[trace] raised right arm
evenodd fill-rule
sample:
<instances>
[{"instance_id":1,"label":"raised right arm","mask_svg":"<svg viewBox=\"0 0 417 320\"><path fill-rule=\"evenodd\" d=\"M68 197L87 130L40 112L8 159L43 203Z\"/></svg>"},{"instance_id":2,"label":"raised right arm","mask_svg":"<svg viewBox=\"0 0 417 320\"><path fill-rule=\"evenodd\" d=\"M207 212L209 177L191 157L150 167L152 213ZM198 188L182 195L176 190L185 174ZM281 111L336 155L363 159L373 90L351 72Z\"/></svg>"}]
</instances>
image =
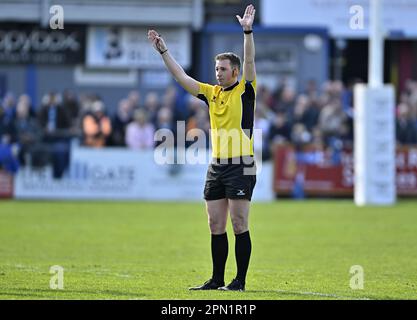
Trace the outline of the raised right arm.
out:
<instances>
[{"instance_id":1,"label":"raised right arm","mask_svg":"<svg viewBox=\"0 0 417 320\"><path fill-rule=\"evenodd\" d=\"M185 73L184 69L179 65L169 52L167 47L164 41L160 35L154 30L148 30L148 39L152 42L152 46L160 53L165 64L167 68L172 75L179 84L187 91L191 94L195 96L199 95L199 83L194 79Z\"/></svg>"}]
</instances>

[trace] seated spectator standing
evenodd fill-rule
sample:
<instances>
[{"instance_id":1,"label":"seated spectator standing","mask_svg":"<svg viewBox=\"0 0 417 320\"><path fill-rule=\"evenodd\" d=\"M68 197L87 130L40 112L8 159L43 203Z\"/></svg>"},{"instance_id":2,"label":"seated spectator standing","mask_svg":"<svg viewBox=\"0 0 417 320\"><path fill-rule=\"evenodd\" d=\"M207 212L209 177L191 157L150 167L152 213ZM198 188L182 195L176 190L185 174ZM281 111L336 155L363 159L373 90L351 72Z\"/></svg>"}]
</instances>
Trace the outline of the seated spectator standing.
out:
<instances>
[{"instance_id":1,"label":"seated spectator standing","mask_svg":"<svg viewBox=\"0 0 417 320\"><path fill-rule=\"evenodd\" d=\"M69 90L65 90L63 93L63 101L62 105L66 110L70 117L72 126L76 126L78 118L80 111L80 107L76 96L75 93Z\"/></svg>"},{"instance_id":2,"label":"seated spectator standing","mask_svg":"<svg viewBox=\"0 0 417 320\"><path fill-rule=\"evenodd\" d=\"M71 122L70 116L66 109L61 105L59 99L58 95L54 93L51 93L43 97L43 103L39 112L39 123L43 129L44 139L42 139L46 142L54 142L61 141L68 138L68 129L70 128Z\"/></svg>"},{"instance_id":3,"label":"seated spectator standing","mask_svg":"<svg viewBox=\"0 0 417 320\"><path fill-rule=\"evenodd\" d=\"M99 100L92 103L91 112L88 112L83 118L82 123L83 141L83 145L98 148L103 147L107 145L107 140L110 136L112 132L112 128L110 119L105 113L105 108L103 102Z\"/></svg>"},{"instance_id":4,"label":"seated spectator standing","mask_svg":"<svg viewBox=\"0 0 417 320\"><path fill-rule=\"evenodd\" d=\"M70 116L66 109L61 105L60 97L55 93L50 93L44 96L42 105L38 116L43 136L42 141L45 145L48 152L52 159L53 169L53 174L54 178L60 178L68 167L69 165L69 148L71 136L70 132L71 122Z\"/></svg>"},{"instance_id":5,"label":"seated spectator standing","mask_svg":"<svg viewBox=\"0 0 417 320\"><path fill-rule=\"evenodd\" d=\"M32 153L38 151L43 152L39 150L41 139L41 132L38 124L35 118L31 116L31 108L29 102L31 101L27 99L19 99L16 109L16 118L14 122L14 126L16 134L16 138L18 143L20 147L19 154L19 160L20 164L25 165L32 164Z\"/></svg>"},{"instance_id":6,"label":"seated spectator standing","mask_svg":"<svg viewBox=\"0 0 417 320\"><path fill-rule=\"evenodd\" d=\"M132 121L132 111L133 106L129 99L122 99L119 103L115 114L112 119L112 145L117 146L126 146L125 142L126 128L128 124Z\"/></svg>"}]
</instances>

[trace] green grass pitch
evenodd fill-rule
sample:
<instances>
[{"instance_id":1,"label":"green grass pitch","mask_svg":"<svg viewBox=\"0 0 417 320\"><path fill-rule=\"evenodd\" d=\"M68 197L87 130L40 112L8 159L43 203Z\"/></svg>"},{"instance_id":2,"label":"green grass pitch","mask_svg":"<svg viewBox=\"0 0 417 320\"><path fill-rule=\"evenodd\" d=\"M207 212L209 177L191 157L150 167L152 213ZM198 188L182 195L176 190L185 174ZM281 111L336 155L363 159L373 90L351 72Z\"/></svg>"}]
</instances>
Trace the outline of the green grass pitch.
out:
<instances>
[{"instance_id":1,"label":"green grass pitch","mask_svg":"<svg viewBox=\"0 0 417 320\"><path fill-rule=\"evenodd\" d=\"M93 202L52 202L0 201L0 299L231 299L417 299L417 201L403 200L393 207L356 207L351 200L310 200L302 202L279 200L270 204L253 203L250 215L250 227L253 248L245 292L203 292L189 291L187 287L200 284L211 276L210 238L204 203ZM228 227L229 253L226 269L226 283L235 276L234 238L229 219ZM53 264L64 267L64 290L50 290L50 268ZM364 290L352 290L349 285L352 276L349 272L352 265L361 265L364 271Z\"/></svg>"}]
</instances>

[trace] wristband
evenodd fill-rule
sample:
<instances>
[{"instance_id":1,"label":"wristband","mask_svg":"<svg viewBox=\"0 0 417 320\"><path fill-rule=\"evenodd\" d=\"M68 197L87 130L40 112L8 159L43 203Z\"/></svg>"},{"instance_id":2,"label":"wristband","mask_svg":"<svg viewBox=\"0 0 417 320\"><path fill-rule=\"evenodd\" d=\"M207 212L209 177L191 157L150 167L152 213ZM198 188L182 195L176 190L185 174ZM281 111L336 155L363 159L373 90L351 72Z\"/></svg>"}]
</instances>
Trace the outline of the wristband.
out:
<instances>
[{"instance_id":1,"label":"wristband","mask_svg":"<svg viewBox=\"0 0 417 320\"><path fill-rule=\"evenodd\" d=\"M247 30L249 31L244 30L244 33L246 34L250 34L254 31L252 30Z\"/></svg>"},{"instance_id":2,"label":"wristband","mask_svg":"<svg viewBox=\"0 0 417 320\"><path fill-rule=\"evenodd\" d=\"M164 50L166 51L159 51L159 52L161 55L168 51L168 49Z\"/></svg>"}]
</instances>

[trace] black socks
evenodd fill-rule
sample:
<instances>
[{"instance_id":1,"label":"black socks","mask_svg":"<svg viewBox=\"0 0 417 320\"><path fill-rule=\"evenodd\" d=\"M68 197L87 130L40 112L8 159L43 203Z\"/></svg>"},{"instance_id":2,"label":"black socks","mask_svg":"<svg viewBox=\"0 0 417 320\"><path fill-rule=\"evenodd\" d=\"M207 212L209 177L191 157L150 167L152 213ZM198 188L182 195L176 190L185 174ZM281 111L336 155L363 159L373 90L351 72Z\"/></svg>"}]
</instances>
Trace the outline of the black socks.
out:
<instances>
[{"instance_id":1,"label":"black socks","mask_svg":"<svg viewBox=\"0 0 417 320\"><path fill-rule=\"evenodd\" d=\"M211 248L213 267L213 272L212 279L218 283L223 285L224 281L225 266L228 254L228 242L227 233L219 235L211 235Z\"/></svg>"},{"instance_id":2,"label":"black socks","mask_svg":"<svg viewBox=\"0 0 417 320\"><path fill-rule=\"evenodd\" d=\"M244 284L245 283L246 275L248 269L251 252L251 241L249 231L236 235L235 250L236 261L237 267L237 274L236 279L237 279Z\"/></svg>"},{"instance_id":3,"label":"black socks","mask_svg":"<svg viewBox=\"0 0 417 320\"><path fill-rule=\"evenodd\" d=\"M213 267L212 279L220 284L224 283L225 266L228 254L228 242L227 233L219 235L211 235L211 248ZM247 272L251 253L251 241L249 231L236 235L235 249L235 253L237 268L237 274L236 279L237 279L244 284L245 282Z\"/></svg>"}]
</instances>

